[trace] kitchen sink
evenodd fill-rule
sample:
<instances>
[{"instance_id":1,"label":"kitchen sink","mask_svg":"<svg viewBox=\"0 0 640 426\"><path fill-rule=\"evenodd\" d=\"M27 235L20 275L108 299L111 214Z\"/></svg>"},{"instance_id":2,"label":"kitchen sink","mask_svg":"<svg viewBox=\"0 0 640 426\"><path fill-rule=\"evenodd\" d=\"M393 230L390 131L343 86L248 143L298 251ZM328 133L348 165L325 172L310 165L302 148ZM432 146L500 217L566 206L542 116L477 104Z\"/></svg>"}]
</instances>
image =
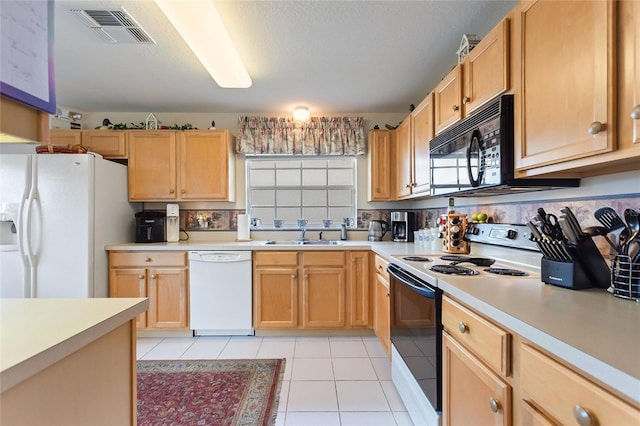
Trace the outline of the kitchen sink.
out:
<instances>
[{"instance_id":1,"label":"kitchen sink","mask_svg":"<svg viewBox=\"0 0 640 426\"><path fill-rule=\"evenodd\" d=\"M335 240L310 240L306 239L304 240L287 240L283 241L269 240L264 242L264 245L338 245L343 244L339 241Z\"/></svg>"}]
</instances>

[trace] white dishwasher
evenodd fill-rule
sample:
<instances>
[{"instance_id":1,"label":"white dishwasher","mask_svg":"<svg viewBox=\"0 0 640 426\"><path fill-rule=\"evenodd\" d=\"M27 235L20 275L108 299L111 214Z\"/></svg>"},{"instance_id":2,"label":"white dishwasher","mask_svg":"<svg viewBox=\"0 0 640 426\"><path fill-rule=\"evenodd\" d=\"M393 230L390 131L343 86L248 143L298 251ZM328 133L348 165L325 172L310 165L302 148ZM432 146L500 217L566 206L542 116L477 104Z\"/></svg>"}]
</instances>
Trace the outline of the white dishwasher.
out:
<instances>
[{"instance_id":1,"label":"white dishwasher","mask_svg":"<svg viewBox=\"0 0 640 426\"><path fill-rule=\"evenodd\" d=\"M190 328L194 330L194 335L253 335L252 312L252 251L189 251L189 260Z\"/></svg>"}]
</instances>

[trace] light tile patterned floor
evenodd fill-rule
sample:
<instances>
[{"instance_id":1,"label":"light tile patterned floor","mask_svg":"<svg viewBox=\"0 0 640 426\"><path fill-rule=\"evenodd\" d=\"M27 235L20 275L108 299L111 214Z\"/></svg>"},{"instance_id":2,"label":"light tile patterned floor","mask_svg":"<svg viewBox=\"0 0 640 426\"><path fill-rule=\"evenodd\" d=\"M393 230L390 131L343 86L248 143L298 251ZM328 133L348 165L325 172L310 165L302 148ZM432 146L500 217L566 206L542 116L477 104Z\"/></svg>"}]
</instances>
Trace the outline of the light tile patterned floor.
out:
<instances>
[{"instance_id":1,"label":"light tile patterned floor","mask_svg":"<svg viewBox=\"0 0 640 426\"><path fill-rule=\"evenodd\" d=\"M254 358L287 358L276 426L409 426L413 424L391 380L390 362L376 337L296 337L214 336L216 337L139 338L137 344L137 359L231 359Z\"/></svg>"}]
</instances>

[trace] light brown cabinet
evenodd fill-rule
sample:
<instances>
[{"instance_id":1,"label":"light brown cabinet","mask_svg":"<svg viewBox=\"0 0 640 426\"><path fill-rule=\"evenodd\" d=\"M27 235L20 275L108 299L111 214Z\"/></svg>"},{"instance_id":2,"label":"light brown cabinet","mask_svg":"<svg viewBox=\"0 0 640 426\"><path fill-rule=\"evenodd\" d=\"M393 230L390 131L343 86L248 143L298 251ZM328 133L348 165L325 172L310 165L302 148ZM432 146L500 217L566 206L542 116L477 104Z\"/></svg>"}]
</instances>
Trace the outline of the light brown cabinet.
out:
<instances>
[{"instance_id":1,"label":"light brown cabinet","mask_svg":"<svg viewBox=\"0 0 640 426\"><path fill-rule=\"evenodd\" d=\"M129 163L129 201L235 201L235 192L234 157L232 151L232 138L228 131L211 131L203 132L195 131L176 132L166 131L128 131Z\"/></svg>"},{"instance_id":2,"label":"light brown cabinet","mask_svg":"<svg viewBox=\"0 0 640 426\"><path fill-rule=\"evenodd\" d=\"M448 297L444 297L442 302L443 348L443 425L483 424L500 425L511 425L512 407L512 389L506 378L511 374L511 334Z\"/></svg>"},{"instance_id":3,"label":"light brown cabinet","mask_svg":"<svg viewBox=\"0 0 640 426\"><path fill-rule=\"evenodd\" d=\"M389 201L394 199L395 193L394 187L395 183L394 175L391 171L393 161L394 142L395 132L388 130L370 130L369 135L368 168L368 178L369 182L368 201Z\"/></svg>"},{"instance_id":4,"label":"light brown cabinet","mask_svg":"<svg viewBox=\"0 0 640 426\"><path fill-rule=\"evenodd\" d=\"M547 421L551 424L629 425L636 424L640 421L640 410L634 408L565 366L531 346L523 343L519 348L521 358L520 373L523 403L527 408L525 419L532 418L541 424Z\"/></svg>"},{"instance_id":5,"label":"light brown cabinet","mask_svg":"<svg viewBox=\"0 0 640 426\"><path fill-rule=\"evenodd\" d=\"M347 292L346 296L347 316L347 326L352 327L369 327L370 323L370 261L369 263L370 253L367 251L348 251L346 254Z\"/></svg>"},{"instance_id":6,"label":"light brown cabinet","mask_svg":"<svg viewBox=\"0 0 640 426\"><path fill-rule=\"evenodd\" d=\"M49 143L53 145L81 145L82 141L82 131L80 130L61 129L57 128L49 129Z\"/></svg>"},{"instance_id":7,"label":"light brown cabinet","mask_svg":"<svg viewBox=\"0 0 640 426\"><path fill-rule=\"evenodd\" d=\"M376 254L374 258L375 278L374 284L375 293L374 331L389 358L391 357L390 326L390 290L389 275L386 269L388 262Z\"/></svg>"},{"instance_id":8,"label":"light brown cabinet","mask_svg":"<svg viewBox=\"0 0 640 426\"><path fill-rule=\"evenodd\" d=\"M455 124L463 118L462 97L462 89L463 85L462 78L462 65L460 63L449 72L433 90L435 110L434 115L434 126L436 135Z\"/></svg>"},{"instance_id":9,"label":"light brown cabinet","mask_svg":"<svg viewBox=\"0 0 640 426\"><path fill-rule=\"evenodd\" d=\"M148 297L150 302L149 309L146 313L139 315L137 319L137 328L142 329L188 329L188 273L186 252L113 252L109 252L109 297Z\"/></svg>"},{"instance_id":10,"label":"light brown cabinet","mask_svg":"<svg viewBox=\"0 0 640 426\"><path fill-rule=\"evenodd\" d=\"M89 151L98 153L106 158L117 159L127 159L127 152L126 133L122 130L82 130L82 145Z\"/></svg>"},{"instance_id":11,"label":"light brown cabinet","mask_svg":"<svg viewBox=\"0 0 640 426\"><path fill-rule=\"evenodd\" d=\"M265 328L340 329L345 328L365 328L369 326L369 305L368 252L322 251L263 251L257 251L254 258L254 328Z\"/></svg>"},{"instance_id":12,"label":"light brown cabinet","mask_svg":"<svg viewBox=\"0 0 640 426\"><path fill-rule=\"evenodd\" d=\"M412 195L421 195L428 194L430 190L430 142L434 135L434 102L433 93L431 93L411 112L412 120L412 136L411 159L411 191Z\"/></svg>"},{"instance_id":13,"label":"light brown cabinet","mask_svg":"<svg viewBox=\"0 0 640 426\"><path fill-rule=\"evenodd\" d=\"M572 161L613 151L615 147L614 135L615 127L614 105L615 75L615 10L617 1L576 2L523 1L516 6L514 16L514 41L515 129L515 164L518 176L531 176L572 169L582 163ZM572 17L570 25L566 24L568 16Z\"/></svg>"},{"instance_id":14,"label":"light brown cabinet","mask_svg":"<svg viewBox=\"0 0 640 426\"><path fill-rule=\"evenodd\" d=\"M412 154L412 116L410 115L396 128L395 153L395 161L391 169L395 168L395 199L402 199L410 196L412 187L412 170L411 166Z\"/></svg>"}]
</instances>

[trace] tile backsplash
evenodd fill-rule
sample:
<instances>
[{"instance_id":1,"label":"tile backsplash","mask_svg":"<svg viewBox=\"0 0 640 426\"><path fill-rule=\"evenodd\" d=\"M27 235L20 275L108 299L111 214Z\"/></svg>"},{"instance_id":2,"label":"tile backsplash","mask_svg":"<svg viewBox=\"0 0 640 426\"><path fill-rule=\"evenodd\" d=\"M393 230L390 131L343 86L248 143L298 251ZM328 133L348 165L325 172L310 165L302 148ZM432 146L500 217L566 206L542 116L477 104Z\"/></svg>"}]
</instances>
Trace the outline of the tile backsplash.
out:
<instances>
[{"instance_id":1,"label":"tile backsplash","mask_svg":"<svg viewBox=\"0 0 640 426\"><path fill-rule=\"evenodd\" d=\"M640 193L620 196L585 198L578 198L567 200L550 200L471 206L456 207L456 213L466 213L470 219L472 213L483 212L487 214L490 222L524 224L535 215L538 207L543 207L549 213L560 214L560 209L567 206L574 212L583 227L599 224L593 216L593 212L604 206L613 207L620 215L627 208L640 209ZM195 231L235 231L237 227L237 214L244 214L245 210L198 210L180 209L180 227L188 232ZM358 209L356 228L366 230L371 219L390 221L390 212L395 210L372 210ZM446 208L433 208L410 210L416 212L418 223L420 228L434 226L439 215L446 213Z\"/></svg>"}]
</instances>

